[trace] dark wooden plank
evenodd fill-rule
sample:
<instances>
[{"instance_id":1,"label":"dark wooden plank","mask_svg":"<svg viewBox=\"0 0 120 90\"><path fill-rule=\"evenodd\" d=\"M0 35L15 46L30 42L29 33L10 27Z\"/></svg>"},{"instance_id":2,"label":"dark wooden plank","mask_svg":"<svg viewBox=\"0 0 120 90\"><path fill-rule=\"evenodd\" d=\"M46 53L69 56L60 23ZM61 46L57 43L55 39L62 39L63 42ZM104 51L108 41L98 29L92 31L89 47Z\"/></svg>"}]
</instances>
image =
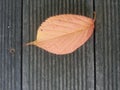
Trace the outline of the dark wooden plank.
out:
<instances>
[{"instance_id":1,"label":"dark wooden plank","mask_svg":"<svg viewBox=\"0 0 120 90\"><path fill-rule=\"evenodd\" d=\"M21 90L21 0L0 0L0 90Z\"/></svg>"},{"instance_id":2,"label":"dark wooden plank","mask_svg":"<svg viewBox=\"0 0 120 90\"><path fill-rule=\"evenodd\" d=\"M97 16L96 25L95 43L96 57L96 90L120 90L120 14L120 0L97 0L95 1L96 7Z\"/></svg>"},{"instance_id":3,"label":"dark wooden plank","mask_svg":"<svg viewBox=\"0 0 120 90\"><path fill-rule=\"evenodd\" d=\"M60 56L54 55L47 52L34 46L31 46L23 47L23 90L94 90L94 50L93 37L91 37L91 39L83 46L73 53L68 55ZM92 17L93 13L93 1L91 0L23 0L23 43L30 42L30 41L35 40L36 37L37 29L42 22L43 21L50 16L52 16L58 14L72 13L73 14L80 14Z\"/></svg>"}]
</instances>

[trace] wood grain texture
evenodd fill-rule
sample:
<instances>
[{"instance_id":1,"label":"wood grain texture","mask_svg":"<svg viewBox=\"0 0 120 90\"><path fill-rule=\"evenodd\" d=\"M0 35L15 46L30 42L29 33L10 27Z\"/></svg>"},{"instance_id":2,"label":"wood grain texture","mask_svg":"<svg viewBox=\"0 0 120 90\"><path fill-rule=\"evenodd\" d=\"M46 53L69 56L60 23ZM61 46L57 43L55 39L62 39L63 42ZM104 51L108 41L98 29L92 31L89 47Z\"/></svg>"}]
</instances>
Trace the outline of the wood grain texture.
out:
<instances>
[{"instance_id":1,"label":"wood grain texture","mask_svg":"<svg viewBox=\"0 0 120 90\"><path fill-rule=\"evenodd\" d=\"M91 37L87 43L78 50L72 54L61 56L54 55L47 52L43 50L33 46L27 47L23 47L23 66L22 73L23 78L22 80L23 86L22 90L93 90L94 88L94 50L93 37ZM43 21L50 16L53 16L59 14L65 14L69 13L76 14L80 14L92 17L93 13L93 1L91 0L85 0L87 1L81 0L24 0L23 3L23 43L26 43L35 40L37 32L37 30L39 26L42 22Z\"/></svg>"},{"instance_id":2,"label":"wood grain texture","mask_svg":"<svg viewBox=\"0 0 120 90\"><path fill-rule=\"evenodd\" d=\"M21 0L0 0L0 90L21 90Z\"/></svg>"},{"instance_id":3,"label":"wood grain texture","mask_svg":"<svg viewBox=\"0 0 120 90\"><path fill-rule=\"evenodd\" d=\"M120 15L119 17L120 11L120 0L94 0L94 4L92 0L0 0L0 90L120 90L120 24ZM93 7L95 10L97 15L95 32L95 36L90 38L84 45L75 52L71 54L67 55L59 56L51 54L43 50L33 46L26 47L22 46L27 42L35 40L37 32L38 27L44 20L50 16L53 16L59 14L79 14L87 16L92 17L93 13Z\"/></svg>"},{"instance_id":4,"label":"wood grain texture","mask_svg":"<svg viewBox=\"0 0 120 90\"><path fill-rule=\"evenodd\" d=\"M96 24L95 42L95 47L96 71L96 90L120 90L120 18L119 20L120 16L120 1L118 0L108 0L100 1L102 0L97 0L95 1L97 17Z\"/></svg>"}]
</instances>

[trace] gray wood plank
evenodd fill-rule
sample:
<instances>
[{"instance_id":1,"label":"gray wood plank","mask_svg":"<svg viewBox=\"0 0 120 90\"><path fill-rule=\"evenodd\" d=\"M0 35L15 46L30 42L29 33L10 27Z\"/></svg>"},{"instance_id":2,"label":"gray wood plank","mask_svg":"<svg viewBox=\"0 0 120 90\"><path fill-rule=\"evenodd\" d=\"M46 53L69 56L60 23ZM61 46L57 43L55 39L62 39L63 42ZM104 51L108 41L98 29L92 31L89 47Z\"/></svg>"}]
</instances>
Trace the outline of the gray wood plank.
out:
<instances>
[{"instance_id":1,"label":"gray wood plank","mask_svg":"<svg viewBox=\"0 0 120 90\"><path fill-rule=\"evenodd\" d=\"M21 90L21 0L0 0L0 90Z\"/></svg>"},{"instance_id":2,"label":"gray wood plank","mask_svg":"<svg viewBox=\"0 0 120 90\"><path fill-rule=\"evenodd\" d=\"M96 61L96 90L120 90L120 14L120 0L97 0L95 1L96 7L95 7L97 14L96 26L95 41L95 47L96 53L95 51Z\"/></svg>"},{"instance_id":3,"label":"gray wood plank","mask_svg":"<svg viewBox=\"0 0 120 90\"><path fill-rule=\"evenodd\" d=\"M94 90L94 50L93 37L91 37L89 41L75 52L71 54L67 55L59 56L51 54L45 51L34 46L31 46L23 47L23 70L22 68L23 73L23 77L22 81L23 85L23 90ZM42 22L43 21L50 16L61 14L71 13L74 14L80 14L92 17L93 13L93 1L91 0L85 0L87 1L81 0L23 0L23 42L24 44L33 40L35 40L37 31L37 29Z\"/></svg>"}]
</instances>

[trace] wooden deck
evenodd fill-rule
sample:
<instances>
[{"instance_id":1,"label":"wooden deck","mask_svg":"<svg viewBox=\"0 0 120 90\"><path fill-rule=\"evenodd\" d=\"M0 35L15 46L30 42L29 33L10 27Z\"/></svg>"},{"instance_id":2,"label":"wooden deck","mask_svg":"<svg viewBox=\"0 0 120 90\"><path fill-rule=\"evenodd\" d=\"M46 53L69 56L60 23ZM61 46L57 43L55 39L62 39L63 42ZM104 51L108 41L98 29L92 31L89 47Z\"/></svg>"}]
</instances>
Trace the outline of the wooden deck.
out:
<instances>
[{"instance_id":1,"label":"wooden deck","mask_svg":"<svg viewBox=\"0 0 120 90\"><path fill-rule=\"evenodd\" d=\"M120 0L0 0L0 90L120 90ZM97 16L96 23L95 31L91 38L80 48L72 54L60 56L54 55L47 52L34 46L30 46L26 47L23 46L25 43L30 41L35 40L36 36L37 29L42 22L43 21L50 16L61 14L66 14L68 13L84 15L89 17L93 17L93 11L95 11Z\"/></svg>"}]
</instances>

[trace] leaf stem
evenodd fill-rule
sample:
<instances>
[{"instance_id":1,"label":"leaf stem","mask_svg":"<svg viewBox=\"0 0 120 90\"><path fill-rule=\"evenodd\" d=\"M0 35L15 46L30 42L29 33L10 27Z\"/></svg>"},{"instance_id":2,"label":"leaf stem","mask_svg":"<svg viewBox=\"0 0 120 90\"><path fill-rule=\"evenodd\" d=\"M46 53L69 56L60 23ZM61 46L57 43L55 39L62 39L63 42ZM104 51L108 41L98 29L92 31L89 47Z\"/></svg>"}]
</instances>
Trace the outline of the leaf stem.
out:
<instances>
[{"instance_id":1,"label":"leaf stem","mask_svg":"<svg viewBox=\"0 0 120 90\"><path fill-rule=\"evenodd\" d=\"M33 44L37 41L31 41L33 42L26 43L25 46L31 45L35 45Z\"/></svg>"},{"instance_id":2,"label":"leaf stem","mask_svg":"<svg viewBox=\"0 0 120 90\"><path fill-rule=\"evenodd\" d=\"M93 19L95 23L96 17L96 12L94 10L93 15Z\"/></svg>"},{"instance_id":3,"label":"leaf stem","mask_svg":"<svg viewBox=\"0 0 120 90\"><path fill-rule=\"evenodd\" d=\"M96 17L96 12L94 10L93 14L94 18L93 19L95 23Z\"/></svg>"}]
</instances>

